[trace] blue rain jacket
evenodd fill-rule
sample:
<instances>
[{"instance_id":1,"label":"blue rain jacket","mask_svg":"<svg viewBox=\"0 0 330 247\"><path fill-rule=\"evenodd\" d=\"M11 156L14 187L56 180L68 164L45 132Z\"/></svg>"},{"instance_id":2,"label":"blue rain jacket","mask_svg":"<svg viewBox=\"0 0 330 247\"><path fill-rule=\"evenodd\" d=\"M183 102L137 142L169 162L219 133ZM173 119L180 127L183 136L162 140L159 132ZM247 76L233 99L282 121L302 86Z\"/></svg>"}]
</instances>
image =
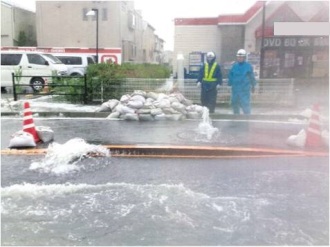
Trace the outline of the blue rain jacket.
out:
<instances>
[{"instance_id":1,"label":"blue rain jacket","mask_svg":"<svg viewBox=\"0 0 330 247\"><path fill-rule=\"evenodd\" d=\"M233 108L234 114L239 114L240 110L238 109L242 108L244 114L250 114L251 111L250 106L250 93L251 87L253 87L257 84L254 76L253 69L250 63L244 61L240 63L236 62L232 67L229 73L228 80L228 85L232 87L232 92L231 103Z\"/></svg>"},{"instance_id":2,"label":"blue rain jacket","mask_svg":"<svg viewBox=\"0 0 330 247\"><path fill-rule=\"evenodd\" d=\"M232 87L232 91L234 92L238 92L243 91L250 92L251 86L253 87L256 85L256 81L254 75L253 69L251 64L245 61L241 63L237 62L235 62L235 63L232 67L229 73L228 80L228 85Z\"/></svg>"}]
</instances>

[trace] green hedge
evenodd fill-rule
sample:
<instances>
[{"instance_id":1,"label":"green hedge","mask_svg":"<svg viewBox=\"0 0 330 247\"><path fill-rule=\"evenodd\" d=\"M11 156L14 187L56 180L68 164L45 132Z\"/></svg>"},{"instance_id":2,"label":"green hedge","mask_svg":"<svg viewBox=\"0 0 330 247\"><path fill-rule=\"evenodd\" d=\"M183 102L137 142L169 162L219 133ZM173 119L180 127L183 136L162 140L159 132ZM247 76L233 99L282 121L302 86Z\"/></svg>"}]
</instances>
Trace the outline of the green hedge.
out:
<instances>
[{"instance_id":1,"label":"green hedge","mask_svg":"<svg viewBox=\"0 0 330 247\"><path fill-rule=\"evenodd\" d=\"M127 86L125 83L125 78L168 78L170 75L170 69L167 67L162 65L148 64L134 64L126 63L119 65L112 63L101 63L99 64L93 64L88 66L86 71L87 77L87 98L86 96L87 103L99 102L101 100L114 99L112 98L119 99L127 90ZM55 86L51 88L51 90L63 95L59 98L74 103L83 102L84 100L83 94L84 94L84 78L66 78L58 79L54 77Z\"/></svg>"},{"instance_id":2,"label":"green hedge","mask_svg":"<svg viewBox=\"0 0 330 247\"><path fill-rule=\"evenodd\" d=\"M164 65L146 64L136 64L126 63L119 65L112 63L102 63L98 64L89 65L87 69L88 87L88 101L91 102L95 101L102 85L103 91L106 98L114 98L119 99L122 95L121 89L120 85L124 82L125 78L168 78L170 75L170 69Z\"/></svg>"},{"instance_id":3,"label":"green hedge","mask_svg":"<svg viewBox=\"0 0 330 247\"><path fill-rule=\"evenodd\" d=\"M102 63L98 64L93 64L88 66L87 71L87 76L92 77L98 77L101 79L116 78L168 78L170 75L170 69L166 66L162 65L150 64L139 64L123 63L122 65L118 65L113 63Z\"/></svg>"}]
</instances>

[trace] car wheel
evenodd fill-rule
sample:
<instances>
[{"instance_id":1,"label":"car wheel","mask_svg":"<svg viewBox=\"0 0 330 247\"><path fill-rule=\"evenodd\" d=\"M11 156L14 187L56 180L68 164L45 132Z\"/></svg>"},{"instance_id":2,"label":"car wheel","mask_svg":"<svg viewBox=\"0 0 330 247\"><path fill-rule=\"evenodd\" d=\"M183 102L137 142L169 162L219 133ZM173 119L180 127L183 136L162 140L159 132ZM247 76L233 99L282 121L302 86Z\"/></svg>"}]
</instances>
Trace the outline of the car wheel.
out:
<instances>
[{"instance_id":1,"label":"car wheel","mask_svg":"<svg viewBox=\"0 0 330 247\"><path fill-rule=\"evenodd\" d=\"M32 78L30 83L33 90L37 92L41 91L43 89L45 82L42 78Z\"/></svg>"}]
</instances>

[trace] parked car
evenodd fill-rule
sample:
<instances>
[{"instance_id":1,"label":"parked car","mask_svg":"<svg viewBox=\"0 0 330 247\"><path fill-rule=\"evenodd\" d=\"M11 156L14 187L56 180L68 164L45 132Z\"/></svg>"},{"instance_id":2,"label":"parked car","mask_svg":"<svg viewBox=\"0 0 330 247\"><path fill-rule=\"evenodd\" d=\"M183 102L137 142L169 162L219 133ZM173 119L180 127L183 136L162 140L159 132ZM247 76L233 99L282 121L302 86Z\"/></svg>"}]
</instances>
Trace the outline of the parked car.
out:
<instances>
[{"instance_id":1,"label":"parked car","mask_svg":"<svg viewBox=\"0 0 330 247\"><path fill-rule=\"evenodd\" d=\"M46 83L52 83L52 78L48 76L54 76L54 74L58 76L63 76L68 75L68 68L59 60L51 54L39 52L22 51L17 50L13 51L1 51L1 90L4 91L6 87L13 87L12 76L12 72L16 75L20 75L25 76L16 79L15 83L22 84L30 84L34 91L39 91L43 88Z\"/></svg>"},{"instance_id":2,"label":"parked car","mask_svg":"<svg viewBox=\"0 0 330 247\"><path fill-rule=\"evenodd\" d=\"M84 54L68 54L62 53L64 54L52 54L64 63L68 68L68 74L72 76L82 76L86 73L86 69L88 65L93 64L95 64L95 61L92 55Z\"/></svg>"}]
</instances>

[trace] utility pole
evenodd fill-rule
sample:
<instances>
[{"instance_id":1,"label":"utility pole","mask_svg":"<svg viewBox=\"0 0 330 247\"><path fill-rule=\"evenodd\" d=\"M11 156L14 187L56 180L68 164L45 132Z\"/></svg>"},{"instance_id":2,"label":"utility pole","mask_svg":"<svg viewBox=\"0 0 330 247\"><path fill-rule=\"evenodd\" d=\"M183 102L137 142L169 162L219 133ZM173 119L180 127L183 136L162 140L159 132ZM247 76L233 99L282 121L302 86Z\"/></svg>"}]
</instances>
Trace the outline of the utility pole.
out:
<instances>
[{"instance_id":1,"label":"utility pole","mask_svg":"<svg viewBox=\"0 0 330 247\"><path fill-rule=\"evenodd\" d=\"M262 33L261 40L260 57L260 73L259 77L261 78L265 77L263 76L264 72L264 45L265 27L265 23L266 5L266 1L263 2L262 17Z\"/></svg>"}]
</instances>

